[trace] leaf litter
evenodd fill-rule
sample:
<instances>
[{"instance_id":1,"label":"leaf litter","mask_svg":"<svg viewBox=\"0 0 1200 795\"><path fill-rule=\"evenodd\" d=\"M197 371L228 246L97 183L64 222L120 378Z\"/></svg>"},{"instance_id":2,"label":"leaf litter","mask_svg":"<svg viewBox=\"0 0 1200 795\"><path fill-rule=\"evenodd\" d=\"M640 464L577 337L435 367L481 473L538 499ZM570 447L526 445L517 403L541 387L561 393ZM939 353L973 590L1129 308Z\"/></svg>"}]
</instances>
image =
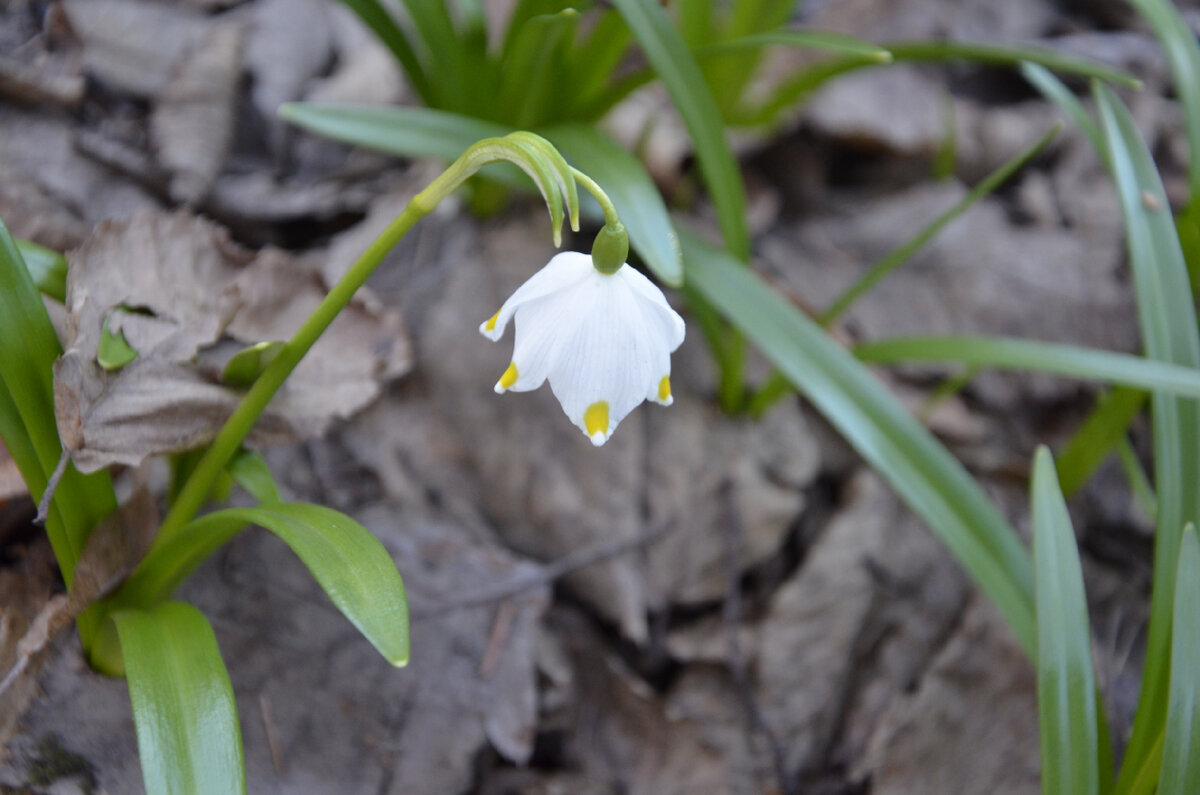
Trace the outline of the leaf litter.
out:
<instances>
[{"instance_id":1,"label":"leaf litter","mask_svg":"<svg viewBox=\"0 0 1200 795\"><path fill-rule=\"evenodd\" d=\"M137 465L150 455L179 452L208 443L240 400L241 392L221 384L219 375L228 359L245 346L287 338L319 302L326 288L314 264L271 248L255 254L234 244L222 228L182 210L173 213L141 212L127 220L102 223L84 245L69 253L66 351L55 366L55 417L74 464L87 473L114 464ZM321 435L333 419L351 416L377 396L384 383L407 372L412 358L399 312L374 306L366 296L356 299L299 366L248 439L253 446ZM101 332L106 321L113 333L120 331L138 356L122 369L106 372L95 360Z\"/></svg>"}]
</instances>

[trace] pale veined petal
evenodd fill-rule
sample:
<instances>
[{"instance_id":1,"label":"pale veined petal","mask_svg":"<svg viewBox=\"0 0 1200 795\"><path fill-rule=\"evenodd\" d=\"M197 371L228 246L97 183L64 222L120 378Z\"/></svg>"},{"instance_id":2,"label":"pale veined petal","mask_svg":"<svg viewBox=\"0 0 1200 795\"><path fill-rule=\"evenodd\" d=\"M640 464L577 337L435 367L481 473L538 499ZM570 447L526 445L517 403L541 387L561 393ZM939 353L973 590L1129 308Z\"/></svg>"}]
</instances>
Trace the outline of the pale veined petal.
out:
<instances>
[{"instance_id":1,"label":"pale veined petal","mask_svg":"<svg viewBox=\"0 0 1200 795\"><path fill-rule=\"evenodd\" d=\"M575 303L582 318L571 336L563 341L552 363L549 378L552 389L570 419L597 445L603 444L623 419L646 398L649 383L654 377L656 347L653 343L654 332L649 329L633 293L621 278L598 275L578 285Z\"/></svg>"},{"instance_id":2,"label":"pale veined petal","mask_svg":"<svg viewBox=\"0 0 1200 795\"><path fill-rule=\"evenodd\" d=\"M496 384L495 392L533 390L543 385L564 342L573 336L578 325L592 308L590 301L581 306L579 301L580 285L575 285L560 292L524 303L517 310L514 316L516 330L513 356L510 367Z\"/></svg>"},{"instance_id":3,"label":"pale veined petal","mask_svg":"<svg viewBox=\"0 0 1200 795\"><path fill-rule=\"evenodd\" d=\"M653 323L652 328L658 330L662 339L666 342L668 355L682 344L685 334L685 325L681 316L671 308L661 290L642 273L628 265L624 265L616 275L624 281L641 300L642 305L646 312L648 322Z\"/></svg>"},{"instance_id":4,"label":"pale veined petal","mask_svg":"<svg viewBox=\"0 0 1200 795\"><path fill-rule=\"evenodd\" d=\"M552 294L576 284L594 271L590 256L577 252L563 252L553 257L550 262L521 285L503 305L499 311L480 325L479 330L486 337L494 341L499 339L518 308L527 303Z\"/></svg>"}]
</instances>

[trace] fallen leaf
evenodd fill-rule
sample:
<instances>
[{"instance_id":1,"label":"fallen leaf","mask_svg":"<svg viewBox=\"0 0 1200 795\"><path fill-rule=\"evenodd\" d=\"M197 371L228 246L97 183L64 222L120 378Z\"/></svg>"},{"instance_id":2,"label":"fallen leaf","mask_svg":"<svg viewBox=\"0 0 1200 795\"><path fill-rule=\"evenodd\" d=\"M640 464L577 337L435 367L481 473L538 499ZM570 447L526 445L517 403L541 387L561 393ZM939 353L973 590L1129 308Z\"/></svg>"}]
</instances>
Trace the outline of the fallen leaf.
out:
<instances>
[{"instance_id":1,"label":"fallen leaf","mask_svg":"<svg viewBox=\"0 0 1200 795\"><path fill-rule=\"evenodd\" d=\"M289 338L327 292L315 265L270 248L256 255L233 244L224 229L180 210L174 213L142 212L127 220L103 224L82 247L68 255L68 349L55 365L55 405L59 431L78 469L88 473L114 463L137 465L149 455L182 451L208 443L241 399L242 393L219 382L225 363L246 345ZM321 434L333 418L350 416L376 397L382 382L405 373L410 364L410 351L399 313L374 306L360 295L338 317L256 425L247 441L256 446ZM139 356L120 370L105 373L95 360L103 323L112 320Z\"/></svg>"},{"instance_id":2,"label":"fallen leaf","mask_svg":"<svg viewBox=\"0 0 1200 795\"><path fill-rule=\"evenodd\" d=\"M112 88L152 99L166 86L178 63L204 36L209 24L203 16L179 5L141 0L66 0L63 6L73 32L83 42L83 65L99 80Z\"/></svg>"},{"instance_id":3,"label":"fallen leaf","mask_svg":"<svg viewBox=\"0 0 1200 795\"><path fill-rule=\"evenodd\" d=\"M233 137L236 99L241 75L241 55L245 26L241 21L215 23L176 66L170 80L162 90L151 118L151 129L159 160L173 175L170 186L170 197L179 202L193 204L206 197L223 166Z\"/></svg>"}]
</instances>

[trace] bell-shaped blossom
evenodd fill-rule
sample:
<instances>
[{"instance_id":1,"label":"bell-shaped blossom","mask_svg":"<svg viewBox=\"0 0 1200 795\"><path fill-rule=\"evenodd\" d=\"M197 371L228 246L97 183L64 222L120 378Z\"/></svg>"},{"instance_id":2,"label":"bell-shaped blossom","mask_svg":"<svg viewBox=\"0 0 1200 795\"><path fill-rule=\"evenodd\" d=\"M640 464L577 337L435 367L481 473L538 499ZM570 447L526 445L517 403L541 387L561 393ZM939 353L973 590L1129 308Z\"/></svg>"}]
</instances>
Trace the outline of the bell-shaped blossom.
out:
<instances>
[{"instance_id":1,"label":"bell-shaped blossom","mask_svg":"<svg viewBox=\"0 0 1200 795\"><path fill-rule=\"evenodd\" d=\"M575 252L560 253L522 285L479 330L492 341L499 340L510 320L515 320L515 343L512 361L495 386L495 392L534 390L547 380L570 420L597 446L604 444L620 422L645 399L669 406L673 401L670 386L670 354L680 346L686 334L683 319L668 305L659 287L626 263L609 276L594 268L591 256Z\"/></svg>"}]
</instances>

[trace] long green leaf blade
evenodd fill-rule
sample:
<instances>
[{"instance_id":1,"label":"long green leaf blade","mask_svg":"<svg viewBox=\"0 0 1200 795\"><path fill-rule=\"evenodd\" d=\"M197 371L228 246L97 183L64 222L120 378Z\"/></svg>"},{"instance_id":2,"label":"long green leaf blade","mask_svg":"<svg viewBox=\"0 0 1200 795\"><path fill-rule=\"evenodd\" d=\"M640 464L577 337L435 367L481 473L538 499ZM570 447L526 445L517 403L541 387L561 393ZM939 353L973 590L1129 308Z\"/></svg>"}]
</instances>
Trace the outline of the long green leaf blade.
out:
<instances>
[{"instance_id":1,"label":"long green leaf blade","mask_svg":"<svg viewBox=\"0 0 1200 795\"><path fill-rule=\"evenodd\" d=\"M750 249L749 232L746 223L746 204L739 166L725 137L724 122L701 71L677 30L661 7L651 0L614 0L613 5L619 10L659 78L671 96L691 135L699 164L715 208L726 247L739 259L747 259Z\"/></svg>"},{"instance_id":2,"label":"long green leaf blade","mask_svg":"<svg viewBox=\"0 0 1200 795\"><path fill-rule=\"evenodd\" d=\"M1036 156L1054 139L1060 129L1056 126L1032 144L989 174L948 210L872 266L867 273L835 300L821 316L822 325L830 325L854 303L894 270L905 263L943 229L976 203L992 193Z\"/></svg>"},{"instance_id":3,"label":"long green leaf blade","mask_svg":"<svg viewBox=\"0 0 1200 795\"><path fill-rule=\"evenodd\" d=\"M0 402L0 428L33 499L39 501L62 453L54 412L52 368L61 348L41 298L8 229L0 222L0 341L0 390L6 394ZM76 562L91 529L117 506L108 474L102 472L84 477L69 465L58 486L46 527L66 584L71 583Z\"/></svg>"},{"instance_id":4,"label":"long green leaf blade","mask_svg":"<svg viewBox=\"0 0 1200 795\"><path fill-rule=\"evenodd\" d=\"M755 50L774 45L818 49L871 60L882 64L892 61L892 55L888 50L868 41L841 33L811 30L777 30L714 43L695 50L696 57L701 59L714 55L747 50Z\"/></svg>"},{"instance_id":5,"label":"long green leaf blade","mask_svg":"<svg viewBox=\"0 0 1200 795\"><path fill-rule=\"evenodd\" d=\"M1132 422L1140 413L1148 398L1148 392L1122 387L1110 391L1099 399L1095 408L1062 448L1057 458L1058 475L1063 491L1068 497L1082 487L1113 450L1121 445Z\"/></svg>"},{"instance_id":6,"label":"long green leaf blade","mask_svg":"<svg viewBox=\"0 0 1200 795\"><path fill-rule=\"evenodd\" d=\"M1046 447L1040 447L1035 456L1031 489L1035 591L1038 632L1038 691L1042 792L1048 794L1094 795L1099 789L1097 705L1087 606L1079 554L1066 505L1057 481L1053 459Z\"/></svg>"},{"instance_id":7,"label":"long green leaf blade","mask_svg":"<svg viewBox=\"0 0 1200 795\"><path fill-rule=\"evenodd\" d=\"M401 157L429 157L454 160L473 144L484 138L503 136L512 131L509 127L454 113L426 108L398 107L328 103L289 103L281 106L278 112L281 118L304 129L338 141Z\"/></svg>"},{"instance_id":8,"label":"long green leaf blade","mask_svg":"<svg viewBox=\"0 0 1200 795\"><path fill-rule=\"evenodd\" d=\"M1174 608L1170 689L1159 791L1160 795L1187 795L1200 792L1200 543L1194 526L1189 526L1184 533L1180 548Z\"/></svg>"},{"instance_id":9,"label":"long green leaf blade","mask_svg":"<svg viewBox=\"0 0 1200 795\"><path fill-rule=\"evenodd\" d=\"M425 103L429 103L434 99L429 81L421 64L407 36L384 6L377 0L342 0L343 4L356 13L398 60L414 89Z\"/></svg>"},{"instance_id":10,"label":"long green leaf blade","mask_svg":"<svg viewBox=\"0 0 1200 795\"><path fill-rule=\"evenodd\" d=\"M836 344L817 325L742 264L702 242L695 235L680 231L689 283L749 337L904 500L950 550L1005 617L1022 646L1032 658L1036 653L1036 625L1034 620L1032 566L1029 554L1014 530L962 467L858 361Z\"/></svg>"},{"instance_id":11,"label":"long green leaf blade","mask_svg":"<svg viewBox=\"0 0 1200 795\"><path fill-rule=\"evenodd\" d=\"M632 246L658 278L675 288L682 284L684 276L678 240L661 195L640 162L608 136L591 126L571 124L553 127L542 131L543 135L562 151L575 166L595 180L611 198L628 232Z\"/></svg>"},{"instance_id":12,"label":"long green leaf blade","mask_svg":"<svg viewBox=\"0 0 1200 795\"><path fill-rule=\"evenodd\" d=\"M1068 345L1013 338L963 335L894 338L860 344L854 350L856 356L863 361L879 363L922 362L950 362L975 366L1050 373L1059 376L1112 383L1145 390L1156 390L1174 395L1200 398L1200 369L1142 357Z\"/></svg>"},{"instance_id":13,"label":"long green leaf blade","mask_svg":"<svg viewBox=\"0 0 1200 795\"><path fill-rule=\"evenodd\" d=\"M150 611L124 610L114 615L125 664L146 792L158 795L193 795L201 793L246 793L246 784L243 753L233 689L210 624L196 608L180 602L167 602Z\"/></svg>"},{"instance_id":14,"label":"long green leaf blade","mask_svg":"<svg viewBox=\"0 0 1200 795\"><path fill-rule=\"evenodd\" d=\"M1095 95L1124 219L1143 340L1148 357L1188 367L1200 367L1200 338L1197 334L1196 314L1184 260L1165 193L1153 161L1127 109L1105 85L1095 85ZM1156 393L1152 398L1155 478L1158 501L1151 610L1141 694L1133 730L1116 791L1126 793L1149 753L1166 717L1176 563L1183 526L1200 516L1200 404L1193 400Z\"/></svg>"},{"instance_id":15,"label":"long green leaf blade","mask_svg":"<svg viewBox=\"0 0 1200 795\"><path fill-rule=\"evenodd\" d=\"M944 62L961 61L1001 67L1017 67L1027 61L1057 72L1095 78L1130 87L1140 87L1140 81L1132 75L1099 62L1070 55L1056 50L1040 47L949 41L899 41L883 42L878 45L890 52L896 62ZM854 70L878 65L878 62L858 57L838 57L812 67L782 83L763 105L738 122L753 125L771 123L781 113L833 78Z\"/></svg>"},{"instance_id":16,"label":"long green leaf blade","mask_svg":"<svg viewBox=\"0 0 1200 795\"><path fill-rule=\"evenodd\" d=\"M307 567L332 602L393 665L402 666L408 662L409 638L407 605L402 579L386 549L366 528L345 515L323 506L303 503L273 503L251 508L234 508L215 511L193 520L175 538L175 543L154 547L114 598L115 605L145 606L165 599L190 571L250 523L264 527L285 542Z\"/></svg>"}]
</instances>

